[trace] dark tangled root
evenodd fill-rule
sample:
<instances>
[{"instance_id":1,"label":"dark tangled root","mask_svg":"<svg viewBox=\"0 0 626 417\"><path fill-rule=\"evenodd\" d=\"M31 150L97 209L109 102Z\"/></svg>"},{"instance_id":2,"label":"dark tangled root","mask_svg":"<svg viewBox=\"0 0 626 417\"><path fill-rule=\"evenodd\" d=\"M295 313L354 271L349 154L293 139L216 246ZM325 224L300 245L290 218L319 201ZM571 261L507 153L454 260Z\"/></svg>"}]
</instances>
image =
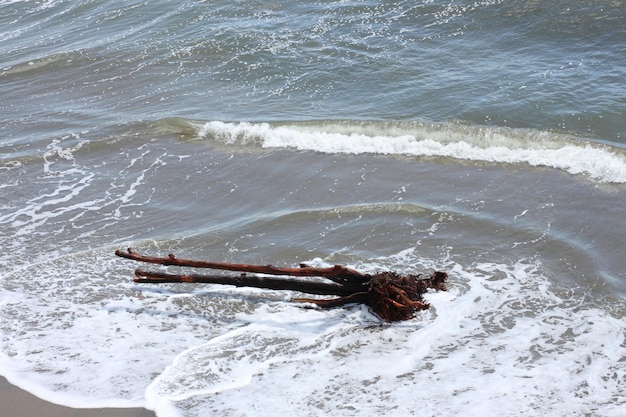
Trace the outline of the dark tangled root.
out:
<instances>
[{"instance_id":1,"label":"dark tangled root","mask_svg":"<svg viewBox=\"0 0 626 417\"><path fill-rule=\"evenodd\" d=\"M430 288L441 290L446 290L445 282L447 278L447 273L438 271L432 274L430 278L423 279L418 275L400 275L394 272L384 272L373 275L369 283L368 293L369 297L368 304L377 315L388 322L408 320L414 317L416 312L430 308L429 304L425 302L422 295Z\"/></svg>"}]
</instances>

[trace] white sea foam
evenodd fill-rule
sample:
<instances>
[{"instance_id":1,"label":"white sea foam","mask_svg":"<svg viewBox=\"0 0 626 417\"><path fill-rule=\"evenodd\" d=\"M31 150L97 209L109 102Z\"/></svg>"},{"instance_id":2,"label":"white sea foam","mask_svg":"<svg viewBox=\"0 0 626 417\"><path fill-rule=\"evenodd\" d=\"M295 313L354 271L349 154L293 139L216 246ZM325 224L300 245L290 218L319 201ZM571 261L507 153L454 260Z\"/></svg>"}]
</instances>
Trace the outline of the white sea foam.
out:
<instances>
[{"instance_id":1,"label":"white sea foam","mask_svg":"<svg viewBox=\"0 0 626 417\"><path fill-rule=\"evenodd\" d=\"M454 266L453 273L464 284L451 292L429 295L436 308L413 322L390 326L376 326L365 311L355 309L344 314L324 317L298 314L288 306L259 309L256 314L257 322L222 335L204 344L183 352L147 390L148 402L157 408L178 409L181 416L224 415L274 416L300 410L306 415L370 416L383 414L404 415L419 414L448 416L519 415L621 415L625 406L620 385L626 371L619 360L624 353L624 322L610 317L598 310L571 305L553 292L532 263L522 262L510 266L490 264L479 265L472 273Z\"/></svg>"},{"instance_id":2,"label":"white sea foam","mask_svg":"<svg viewBox=\"0 0 626 417\"><path fill-rule=\"evenodd\" d=\"M170 304L177 298L157 293L145 298L124 279L120 282L116 273L103 273L99 265L110 265L110 249L103 253L84 253L28 267L3 277L3 288L15 288L2 291L0 309L3 317L13 317L0 325L0 333L10 340L2 345L5 359L0 365L8 379L47 400L75 407L117 407L140 406L144 404L144 390L154 376L160 373L184 347L202 343L203 338L213 333L209 321L197 315L187 315L181 311L172 313ZM175 342L171 344L164 339L171 339L176 328ZM27 274L31 278L25 282L19 278ZM111 293L111 285L118 287Z\"/></svg>"},{"instance_id":3,"label":"white sea foam","mask_svg":"<svg viewBox=\"0 0 626 417\"><path fill-rule=\"evenodd\" d=\"M622 415L625 395L623 381L626 376L624 333L626 322L592 306L568 292L555 291L534 261L523 260L509 265L483 262L466 269L448 260L452 290L426 296L434 307L411 321L389 325L382 324L364 307L312 311L290 303L246 301L254 290L210 287L191 293L133 285L109 257L110 249L58 258L43 265L34 265L4 277L2 316L15 318L2 322L3 356L0 365L9 379L48 400L74 406L147 406L163 416L243 415L270 416L301 410L304 415L362 416L423 414L480 416L487 415ZM419 259L411 248L390 257L374 261L369 267L373 270L383 264L431 266L429 260ZM18 279L26 273L32 280Z\"/></svg>"},{"instance_id":4,"label":"white sea foam","mask_svg":"<svg viewBox=\"0 0 626 417\"><path fill-rule=\"evenodd\" d=\"M318 128L298 125L272 125L265 123L227 123L214 121L207 123L199 129L199 137L217 140L227 144L255 144L269 148L290 148L328 153L357 154L369 153L373 154L436 157L444 157L465 160L515 164L519 163L560 169L573 174L583 174L595 180L611 183L626 183L626 158L623 152L601 145L589 143L583 144L554 135L540 134L536 132L510 131L485 128L470 128L466 126L414 127L406 132L396 128L382 134L371 128L369 133L362 125L353 125L354 133L350 133L350 126L344 126L340 129L326 129L323 125Z\"/></svg>"}]
</instances>

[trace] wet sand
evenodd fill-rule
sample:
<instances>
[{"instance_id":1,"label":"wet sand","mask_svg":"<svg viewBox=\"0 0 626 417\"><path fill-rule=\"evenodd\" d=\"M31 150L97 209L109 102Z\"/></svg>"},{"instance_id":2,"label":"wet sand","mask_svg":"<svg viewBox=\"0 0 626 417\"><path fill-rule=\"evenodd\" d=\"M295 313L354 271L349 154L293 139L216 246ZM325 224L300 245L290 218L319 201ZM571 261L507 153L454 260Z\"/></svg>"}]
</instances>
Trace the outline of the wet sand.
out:
<instances>
[{"instance_id":1,"label":"wet sand","mask_svg":"<svg viewBox=\"0 0 626 417\"><path fill-rule=\"evenodd\" d=\"M31 417L35 416L58 417L156 417L155 413L146 409L140 408L110 408L88 409L78 409L66 407L44 401L29 393L11 384L4 378L0 377L0 417Z\"/></svg>"}]
</instances>

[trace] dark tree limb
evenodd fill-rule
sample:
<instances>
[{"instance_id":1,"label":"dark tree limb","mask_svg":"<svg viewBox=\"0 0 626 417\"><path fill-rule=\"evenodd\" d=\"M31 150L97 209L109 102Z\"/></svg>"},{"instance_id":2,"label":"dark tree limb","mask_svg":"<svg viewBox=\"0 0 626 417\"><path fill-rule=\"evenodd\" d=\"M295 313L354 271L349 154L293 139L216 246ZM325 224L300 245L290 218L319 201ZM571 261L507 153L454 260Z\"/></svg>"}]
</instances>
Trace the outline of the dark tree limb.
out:
<instances>
[{"instance_id":1,"label":"dark tree limb","mask_svg":"<svg viewBox=\"0 0 626 417\"><path fill-rule=\"evenodd\" d=\"M304 277L323 277L341 284L362 284L370 280L370 276L359 272L341 265L325 268L316 268L301 264L299 268L287 268L275 267L271 265L257 265L225 263L216 262L181 259L176 258L173 254L169 254L168 257L154 257L142 255L129 248L126 253L118 250L114 253L118 256L137 261L168 266L182 266L242 272L261 273L272 275L297 276Z\"/></svg>"},{"instance_id":2,"label":"dark tree limb","mask_svg":"<svg viewBox=\"0 0 626 417\"><path fill-rule=\"evenodd\" d=\"M228 276L222 275L186 274L171 274L167 273L136 270L134 281L138 283L207 283L228 285L232 285L238 287L248 287L269 289L276 290L288 290L319 295L350 295L352 292L341 285L334 283L330 283L310 281L281 279L277 278L245 274Z\"/></svg>"},{"instance_id":3,"label":"dark tree limb","mask_svg":"<svg viewBox=\"0 0 626 417\"><path fill-rule=\"evenodd\" d=\"M135 282L146 283L210 283L280 290L289 290L318 295L333 295L338 297L330 299L296 298L292 301L312 303L322 308L330 308L352 303L361 303L369 306L380 317L388 322L411 319L417 311L429 308L422 295L430 289L446 290L447 272L435 271L429 278L423 278L419 275L402 275L392 272L383 272L371 275L362 273L338 264L329 268L315 268L302 264L297 268L282 268L271 266L225 263L180 259L171 254L167 257L154 257L142 255L129 248L127 252L115 251L117 256L137 261L156 264L215 269L243 272L239 275L173 274L161 272L152 272L140 270L135 271ZM333 282L324 282L309 280L287 279L254 275L248 275L247 272L284 276L307 277L319 277L327 279Z\"/></svg>"}]
</instances>

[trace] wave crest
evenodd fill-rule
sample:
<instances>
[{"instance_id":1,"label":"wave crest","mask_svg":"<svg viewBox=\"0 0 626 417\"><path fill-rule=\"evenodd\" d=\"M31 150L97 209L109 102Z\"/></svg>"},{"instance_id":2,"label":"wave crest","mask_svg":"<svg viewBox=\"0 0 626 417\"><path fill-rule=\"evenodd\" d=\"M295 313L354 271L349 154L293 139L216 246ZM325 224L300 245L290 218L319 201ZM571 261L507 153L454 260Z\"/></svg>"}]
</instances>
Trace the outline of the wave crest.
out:
<instances>
[{"instance_id":1,"label":"wave crest","mask_svg":"<svg viewBox=\"0 0 626 417\"><path fill-rule=\"evenodd\" d=\"M265 148L287 148L335 154L372 154L420 157L439 157L493 163L524 164L560 169L571 174L583 174L597 181L611 183L626 183L626 156L623 150L605 145L579 140L572 137L545 132L449 124L362 122L330 122L281 124L209 121L198 129L198 137L229 145L258 146Z\"/></svg>"}]
</instances>

